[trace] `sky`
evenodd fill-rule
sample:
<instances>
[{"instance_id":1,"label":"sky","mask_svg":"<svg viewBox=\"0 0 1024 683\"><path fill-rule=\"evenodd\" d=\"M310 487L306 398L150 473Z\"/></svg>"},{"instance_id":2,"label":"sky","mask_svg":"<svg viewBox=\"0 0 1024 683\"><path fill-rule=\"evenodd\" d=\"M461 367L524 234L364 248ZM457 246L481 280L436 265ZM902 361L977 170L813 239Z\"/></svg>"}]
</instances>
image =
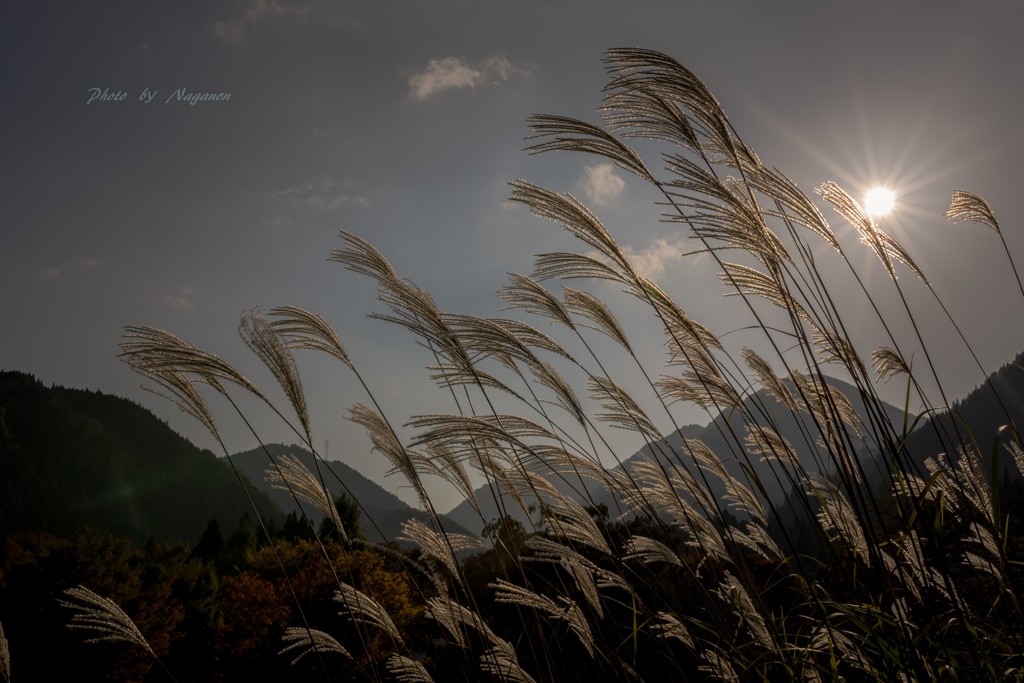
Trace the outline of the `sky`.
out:
<instances>
[{"instance_id":1,"label":"sky","mask_svg":"<svg viewBox=\"0 0 1024 683\"><path fill-rule=\"evenodd\" d=\"M297 305L323 314L333 325L391 421L401 425L412 415L452 410L422 369L432 360L404 330L365 316L380 309L373 284L327 260L343 229L371 241L401 274L432 293L443 311L506 316L494 294L510 272L531 273L535 253L576 247L557 226L508 201L510 181L520 178L580 198L596 211L639 265L697 319L737 347L744 341L742 309L723 297L710 259L681 255L695 247L683 225L661 221L655 195L624 172L587 156L524 155L527 116L539 112L596 120L605 78L601 56L610 47L638 46L667 52L706 82L745 141L808 192L832 179L857 197L880 182L897 192L896 210L883 225L914 255L990 372L1024 350L1024 303L997 237L981 225L949 223L942 218L954 188L976 191L993 205L1012 253L1024 263L1019 160L1024 149L1021 22L1024 12L1017 3L762 2L369 2L245 0L3 4L0 17L0 368L32 373L45 383L113 392L139 402L204 448L215 442L171 404L139 388L141 381L116 355L125 324L165 328L234 363L271 394L272 380L251 357L236 333L240 314L255 306ZM347 405L368 399L349 371L327 359L300 357L317 443L411 502L411 495L346 416ZM984 379L928 293L905 271L906 290L951 396L962 396ZM664 357L657 325L604 284L593 290L625 307L617 311L656 373ZM883 342L862 298L836 282L854 337L867 351ZM230 451L247 450L257 442L225 402L212 401ZM296 440L290 430L253 403L242 400L264 442ZM886 311L898 312L881 269L860 249L856 257ZM844 244L856 245L844 220L815 198ZM625 434L612 437L625 456L641 446ZM708 416L680 407L678 422L707 422ZM899 402L903 388L893 385L883 395ZM442 511L458 500L438 492ZM189 101L200 93L230 95Z\"/></svg>"}]
</instances>

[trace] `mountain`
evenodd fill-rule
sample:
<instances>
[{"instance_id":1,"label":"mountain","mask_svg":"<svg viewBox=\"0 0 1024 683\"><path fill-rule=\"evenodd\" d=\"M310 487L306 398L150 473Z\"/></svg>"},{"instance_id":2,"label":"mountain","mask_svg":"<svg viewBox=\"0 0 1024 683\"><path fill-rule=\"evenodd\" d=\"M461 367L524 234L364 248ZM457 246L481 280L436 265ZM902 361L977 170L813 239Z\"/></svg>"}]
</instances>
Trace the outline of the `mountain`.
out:
<instances>
[{"instance_id":1,"label":"mountain","mask_svg":"<svg viewBox=\"0 0 1024 683\"><path fill-rule=\"evenodd\" d=\"M664 437L653 449L649 446L641 449L617 466L628 470L642 457L650 457L651 452L658 452L662 461L666 462L682 454L685 463L690 460L683 447L683 439L699 439L709 446L725 463L730 472L745 482L745 478L734 453L732 433L742 439L746 433L743 421L737 410L727 415L720 415L707 425L687 425ZM745 410L762 426L768 426L770 417L780 435L790 442L802 464L810 470L818 469L814 460L821 457L824 451L803 433L802 427L809 419L806 414L796 416L777 402L763 389L744 399ZM766 463L757 463L755 458L754 469L764 483L765 492L772 501L781 501L789 490L787 479L772 472L780 468ZM481 520L468 503L462 502L447 514L473 530L481 527ZM857 414L864 415L864 404L855 386L835 378L828 378L829 383L849 399ZM496 497L486 485L477 489L477 498L486 519L499 516ZM614 513L619 504L609 491L588 480L587 485L591 499L596 503L606 505ZM875 451L868 442L854 443L867 470L873 471ZM903 410L883 402L883 408L888 419L899 426L903 420ZM521 521L526 519L511 500L506 495L503 500L510 514ZM709 477L713 492L720 496L724 491L715 477ZM555 484L564 493L572 490L563 481ZM582 496L576 495L577 500L583 500Z\"/></svg>"},{"instance_id":2,"label":"mountain","mask_svg":"<svg viewBox=\"0 0 1024 683\"><path fill-rule=\"evenodd\" d=\"M429 518L426 512L413 508L351 467L340 461L321 461L320 466L323 480L334 499L344 493L358 502L362 507L361 526L368 540L374 542L395 539L401 532L402 524L413 517L427 524ZM259 448L231 455L234 463L256 487L268 495L286 512L299 511L299 507L287 492L272 488L264 477L269 466L268 453L277 461L283 455L295 455L313 474L317 473L314 457L309 451L297 445L269 444L265 449ZM473 535L463 525L442 515L441 522L446 531ZM308 505L304 505L306 512L312 516L313 512ZM316 514L315 521L319 523L321 516Z\"/></svg>"},{"instance_id":3,"label":"mountain","mask_svg":"<svg viewBox=\"0 0 1024 683\"><path fill-rule=\"evenodd\" d=\"M0 535L24 530L64 536L74 535L84 524L143 543L151 537L160 541L196 543L211 519L217 519L224 528L232 529L245 513L252 514L244 492L232 471L209 450L200 450L143 407L123 398L96 392L52 386L48 388L32 376L20 372L0 371L0 461L4 475L0 479ZM256 490L253 496L261 516L279 523L284 520L280 509L264 494Z\"/></svg>"},{"instance_id":4,"label":"mountain","mask_svg":"<svg viewBox=\"0 0 1024 683\"><path fill-rule=\"evenodd\" d=\"M812 419L806 412L794 413L776 400L765 390L761 389L744 399L745 411L759 427L770 427L774 422L774 429L791 444L801 464L809 471L821 471L820 463L829 463L827 452L818 442ZM742 440L747 432L746 423L737 410L727 415L719 415L696 436L724 461L728 470L743 482L747 481L740 464L742 456L735 444L737 438ZM770 501L779 502L791 488L783 472L784 466L759 461L758 457L750 457L751 464L764 488L764 493ZM827 377L828 384L848 399L857 415L866 416L865 404L856 387L840 379ZM866 472L873 473L877 468L874 461L879 449L866 438L853 438L853 446ZM693 438L693 436L681 430L663 438L660 451L663 454L685 454L682 437ZM904 417L903 409L881 401L885 416L891 424L902 425ZM622 465L627 468L641 456L651 456L651 447L643 448ZM793 384L786 380L787 388L796 393ZM713 488L718 479L711 477ZM716 489L716 493L722 494L722 489ZM804 431L810 427L810 435Z\"/></svg>"},{"instance_id":5,"label":"mountain","mask_svg":"<svg viewBox=\"0 0 1024 683\"><path fill-rule=\"evenodd\" d=\"M986 461L991 457L994 443L1005 444L1012 438L1013 429L1003 429L1009 425L1014 425L1020 436L1024 438L1024 352L1012 361L990 375L987 381L951 406L953 416L943 410L917 428L907 441L907 450L918 465L928 457L943 452L953 455L958 432L966 441L976 443ZM1005 449L1000 444L1001 467L1015 470Z\"/></svg>"}]
</instances>

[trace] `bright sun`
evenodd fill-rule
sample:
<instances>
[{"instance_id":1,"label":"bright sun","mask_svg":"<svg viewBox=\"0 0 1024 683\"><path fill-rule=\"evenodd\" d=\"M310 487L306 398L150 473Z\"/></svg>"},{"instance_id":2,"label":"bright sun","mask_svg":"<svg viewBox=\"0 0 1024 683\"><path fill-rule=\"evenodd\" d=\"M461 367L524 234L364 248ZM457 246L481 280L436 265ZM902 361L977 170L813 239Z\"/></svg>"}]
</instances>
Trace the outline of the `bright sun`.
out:
<instances>
[{"instance_id":1,"label":"bright sun","mask_svg":"<svg viewBox=\"0 0 1024 683\"><path fill-rule=\"evenodd\" d=\"M868 192L865 198L865 208L868 214L872 216L882 216L891 212L893 208L895 196L893 192L887 188L881 187L875 187Z\"/></svg>"}]
</instances>

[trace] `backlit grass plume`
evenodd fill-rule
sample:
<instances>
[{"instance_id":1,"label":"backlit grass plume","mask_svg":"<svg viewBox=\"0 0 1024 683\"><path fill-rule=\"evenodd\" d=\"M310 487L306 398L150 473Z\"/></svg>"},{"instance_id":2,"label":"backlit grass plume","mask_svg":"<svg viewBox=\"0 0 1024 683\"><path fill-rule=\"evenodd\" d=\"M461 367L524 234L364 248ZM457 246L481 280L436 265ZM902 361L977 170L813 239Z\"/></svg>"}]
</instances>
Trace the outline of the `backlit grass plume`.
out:
<instances>
[{"instance_id":1,"label":"backlit grass plume","mask_svg":"<svg viewBox=\"0 0 1024 683\"><path fill-rule=\"evenodd\" d=\"M116 603L93 592L83 586L78 586L66 590L60 604L74 612L69 623L69 628L91 632L85 642L94 643L112 641L125 642L139 647L155 656L152 649L142 634L131 619Z\"/></svg>"}]
</instances>

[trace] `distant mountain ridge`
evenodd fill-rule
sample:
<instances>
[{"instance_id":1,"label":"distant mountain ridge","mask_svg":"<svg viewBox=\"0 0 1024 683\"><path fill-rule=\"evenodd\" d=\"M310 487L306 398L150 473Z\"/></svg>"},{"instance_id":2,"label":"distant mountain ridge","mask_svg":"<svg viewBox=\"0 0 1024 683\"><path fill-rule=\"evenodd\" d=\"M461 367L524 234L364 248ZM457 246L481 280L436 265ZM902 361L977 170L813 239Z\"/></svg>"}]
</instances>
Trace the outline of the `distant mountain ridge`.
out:
<instances>
[{"instance_id":1,"label":"distant mountain ridge","mask_svg":"<svg viewBox=\"0 0 1024 683\"><path fill-rule=\"evenodd\" d=\"M733 475L745 479L732 453L734 448L728 438L730 430L742 439L745 433L742 418L735 412L730 416L720 415L706 425L686 425L666 436L654 448L644 447L625 459L614 469L629 468L642 457L650 457L653 452L658 452L661 459L677 457L688 458L683 447L683 439L699 439L709 446L725 463ZM743 400L748 414L755 416L758 425L767 426L769 421L760 414L763 409L769 413L780 434L792 444L801 462L807 464L813 463L815 452L801 433L797 418L787 409L773 410L777 403L763 388ZM478 531L482 523L478 515L465 500L447 514L469 528ZM476 491L484 519L498 516L498 503L496 495L485 484ZM828 382L850 400L858 414L863 414L863 402L855 386L836 378L828 377ZM587 480L588 491L595 503L607 505L614 515L619 504L606 488ZM783 482L771 476L765 478L767 496L776 501L783 499L787 492ZM883 404L887 415L896 425L902 422L903 410L889 404ZM506 509L522 522L526 520L510 497L502 496ZM862 444L861 449L869 461L867 444ZM556 482L557 487L565 492L568 488ZM724 490L720 486L714 493L721 495ZM760 463L765 472L770 465ZM712 478L713 485L718 483Z\"/></svg>"},{"instance_id":2,"label":"distant mountain ridge","mask_svg":"<svg viewBox=\"0 0 1024 683\"><path fill-rule=\"evenodd\" d=\"M954 402L951 408L956 417L943 410L922 421L906 441L905 449L915 463L921 465L925 459L954 449L950 447L958 430L964 438L977 444L986 460L998 452L1000 476L1014 476L1015 469L1003 444L1011 438L1010 421L1024 438L1024 352L994 373L966 396ZM725 435L731 427L742 439L744 431L737 415L729 418L720 415L706 426L688 425L663 438L664 452L670 454L682 453L682 438L703 440L723 460L734 475L739 476L740 472ZM772 413L780 434L792 444L801 462L813 469L814 452L800 431L796 418L786 409L772 410L777 403L762 389L744 400L749 410L755 400ZM882 480L877 450L865 441L855 445L869 481L876 483ZM763 477L769 498L786 509L793 505L788 496L805 494L787 489L785 480ZM447 514L469 528L479 532L482 524L480 517L467 502L462 502ZM484 519L499 515L496 495L485 485L476 490ZM863 402L855 386L835 378L827 380L848 398L859 415L864 415ZM607 504L614 514L616 501L607 490L587 481L595 502ZM898 430L903 423L905 411L883 401L886 416ZM640 450L621 463L627 469L641 456L650 456L652 450L648 447ZM509 497L503 496L509 514L521 521L526 519ZM793 519L793 511L787 510L782 516ZM915 420L911 414L908 425Z\"/></svg>"},{"instance_id":3,"label":"distant mountain ridge","mask_svg":"<svg viewBox=\"0 0 1024 683\"><path fill-rule=\"evenodd\" d=\"M827 462L826 448L816 442L816 434L807 434L802 430L813 423L806 412L795 415L786 407L782 405L763 388L744 400L745 409L758 427L771 427L773 422L778 433L790 443L802 465L809 471L818 470L816 462ZM725 462L727 469L742 481L746 480L738 463L735 443L732 439L733 434L742 441L747 431L746 423L736 411L727 416L719 415L696 436ZM769 464L757 462L759 458L752 458L754 468L761 480L768 498L776 502L788 493L787 482L771 473ZM828 384L848 399L857 415L866 415L864 403L859 391L854 385L834 377L826 377ZM863 466L869 470L873 470L877 449L868 439L853 438L853 444ZM661 443L666 444L665 453L685 454L682 437L694 438L680 430L664 438ZM894 425L902 424L904 413L903 409L881 401L886 418ZM644 448L622 464L627 468L641 456L651 456L651 448ZM785 384L793 392L793 383L787 380Z\"/></svg>"},{"instance_id":4,"label":"distant mountain ridge","mask_svg":"<svg viewBox=\"0 0 1024 683\"><path fill-rule=\"evenodd\" d=\"M218 519L225 528L232 528L251 509L238 480L225 463L208 450L200 450L149 411L124 398L98 392L44 385L31 375L4 370L0 374L0 462L4 473L0 478L0 534L22 531L42 532L68 537L87 525L143 543L151 537L159 541L196 543L211 519ZM280 509L263 493L256 491L252 494L261 515L274 522L284 521Z\"/></svg>"},{"instance_id":5,"label":"distant mountain ridge","mask_svg":"<svg viewBox=\"0 0 1024 683\"><path fill-rule=\"evenodd\" d=\"M426 512L413 508L393 494L341 461L321 461L320 468L324 482L334 499L347 490L347 496L356 499L362 508L361 523L363 531L371 542L395 539L401 532L402 523L412 518L427 522L429 518ZM266 470L271 466L268 457L268 453L277 461L282 455L294 455L315 475L318 471L313 455L306 449L297 445L267 444L266 449L258 448L232 455L234 463L256 487L268 495L286 512L299 511L299 507L287 492L272 488L265 478ZM471 533L453 519L448 519L441 515L441 521L446 531L467 534ZM304 504L305 511L319 524L321 516Z\"/></svg>"}]
</instances>

